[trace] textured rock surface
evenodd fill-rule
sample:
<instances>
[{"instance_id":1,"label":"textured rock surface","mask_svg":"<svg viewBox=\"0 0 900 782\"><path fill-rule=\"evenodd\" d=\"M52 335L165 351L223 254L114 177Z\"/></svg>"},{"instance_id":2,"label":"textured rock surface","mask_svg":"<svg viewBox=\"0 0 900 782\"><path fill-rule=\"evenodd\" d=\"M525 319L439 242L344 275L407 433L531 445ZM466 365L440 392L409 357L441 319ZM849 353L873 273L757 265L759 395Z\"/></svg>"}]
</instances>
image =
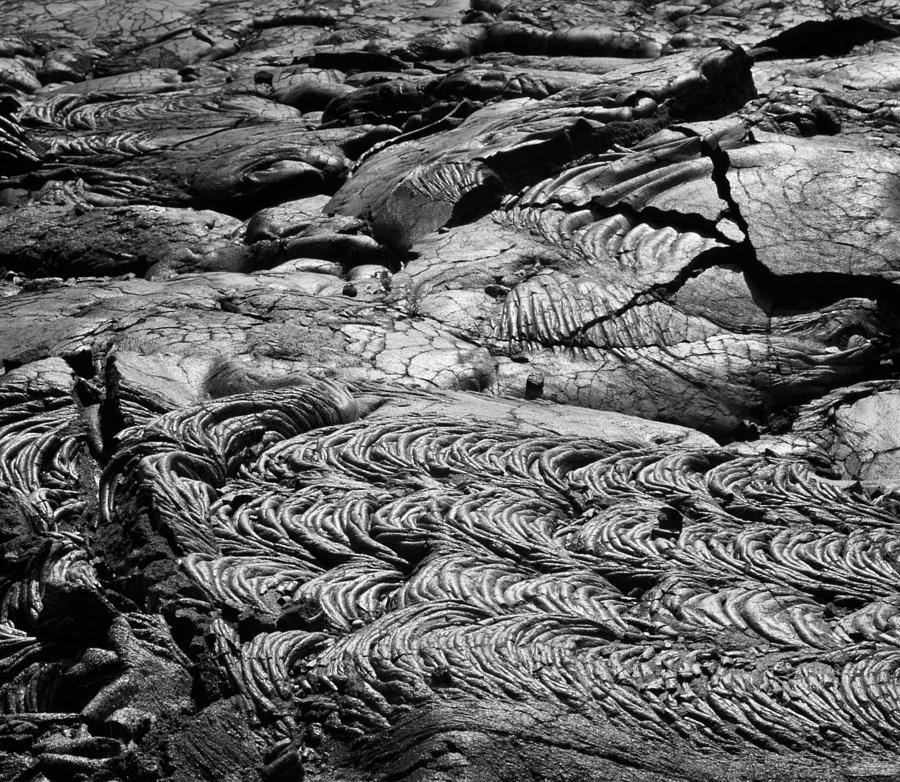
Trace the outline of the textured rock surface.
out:
<instances>
[{"instance_id":1,"label":"textured rock surface","mask_svg":"<svg viewBox=\"0 0 900 782\"><path fill-rule=\"evenodd\" d=\"M296 3L277 0L92 0L75 4L5 0L0 9L0 779L21 782L553 781L870 782L900 778L900 105L900 10L880 0L778 2L414 0Z\"/></svg>"}]
</instances>

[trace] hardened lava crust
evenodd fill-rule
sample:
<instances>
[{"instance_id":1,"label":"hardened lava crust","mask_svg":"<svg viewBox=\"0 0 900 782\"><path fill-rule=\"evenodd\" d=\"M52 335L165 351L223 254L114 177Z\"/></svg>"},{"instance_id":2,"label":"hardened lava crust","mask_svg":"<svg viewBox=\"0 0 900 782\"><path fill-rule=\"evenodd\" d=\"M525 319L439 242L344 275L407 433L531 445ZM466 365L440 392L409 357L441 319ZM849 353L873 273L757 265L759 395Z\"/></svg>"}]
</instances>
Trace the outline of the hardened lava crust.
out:
<instances>
[{"instance_id":1,"label":"hardened lava crust","mask_svg":"<svg viewBox=\"0 0 900 782\"><path fill-rule=\"evenodd\" d=\"M900 5L884 0L320 0L0 0L0 781L26 782L888 782L900 776Z\"/></svg>"}]
</instances>

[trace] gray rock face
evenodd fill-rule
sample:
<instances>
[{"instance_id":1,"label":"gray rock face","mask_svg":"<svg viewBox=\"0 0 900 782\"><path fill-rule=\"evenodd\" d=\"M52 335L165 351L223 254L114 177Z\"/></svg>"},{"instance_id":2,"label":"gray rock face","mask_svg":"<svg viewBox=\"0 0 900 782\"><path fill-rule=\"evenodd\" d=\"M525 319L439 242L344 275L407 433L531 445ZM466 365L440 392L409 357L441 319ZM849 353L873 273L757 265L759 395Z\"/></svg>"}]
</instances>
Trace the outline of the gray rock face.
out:
<instances>
[{"instance_id":1,"label":"gray rock face","mask_svg":"<svg viewBox=\"0 0 900 782\"><path fill-rule=\"evenodd\" d=\"M460 1L313 3L123 0L75 4L8 1L0 7L0 779L18 782L195 782L547 780L875 782L900 777L900 428L900 291L899 12L878 0L740 3Z\"/></svg>"}]
</instances>

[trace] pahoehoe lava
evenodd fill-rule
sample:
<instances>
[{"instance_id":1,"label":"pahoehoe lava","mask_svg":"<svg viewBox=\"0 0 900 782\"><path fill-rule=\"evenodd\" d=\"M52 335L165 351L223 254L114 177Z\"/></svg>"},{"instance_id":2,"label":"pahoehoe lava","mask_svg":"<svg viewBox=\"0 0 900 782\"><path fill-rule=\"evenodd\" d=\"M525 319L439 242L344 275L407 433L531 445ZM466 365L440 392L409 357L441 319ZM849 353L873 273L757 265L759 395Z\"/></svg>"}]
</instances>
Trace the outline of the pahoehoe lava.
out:
<instances>
[{"instance_id":1,"label":"pahoehoe lava","mask_svg":"<svg viewBox=\"0 0 900 782\"><path fill-rule=\"evenodd\" d=\"M76 3L4 0L0 15L0 781L21 782L351 782L883 782L900 778L900 6L880 0L573 0L86 0Z\"/></svg>"}]
</instances>

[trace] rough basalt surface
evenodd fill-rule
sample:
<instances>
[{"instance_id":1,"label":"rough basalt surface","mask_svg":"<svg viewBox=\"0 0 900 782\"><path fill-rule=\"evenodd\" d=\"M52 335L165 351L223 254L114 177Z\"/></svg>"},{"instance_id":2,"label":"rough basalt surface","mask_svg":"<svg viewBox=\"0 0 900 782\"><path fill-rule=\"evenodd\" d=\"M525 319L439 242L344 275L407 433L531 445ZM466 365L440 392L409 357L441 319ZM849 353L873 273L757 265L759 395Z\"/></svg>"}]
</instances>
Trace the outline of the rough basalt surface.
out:
<instances>
[{"instance_id":1,"label":"rough basalt surface","mask_svg":"<svg viewBox=\"0 0 900 782\"><path fill-rule=\"evenodd\" d=\"M900 8L878 0L620 0L581 2L522 0L85 0L75 3L2 0L0 17L0 779L18 782L518 782L884 782L900 776Z\"/></svg>"}]
</instances>

